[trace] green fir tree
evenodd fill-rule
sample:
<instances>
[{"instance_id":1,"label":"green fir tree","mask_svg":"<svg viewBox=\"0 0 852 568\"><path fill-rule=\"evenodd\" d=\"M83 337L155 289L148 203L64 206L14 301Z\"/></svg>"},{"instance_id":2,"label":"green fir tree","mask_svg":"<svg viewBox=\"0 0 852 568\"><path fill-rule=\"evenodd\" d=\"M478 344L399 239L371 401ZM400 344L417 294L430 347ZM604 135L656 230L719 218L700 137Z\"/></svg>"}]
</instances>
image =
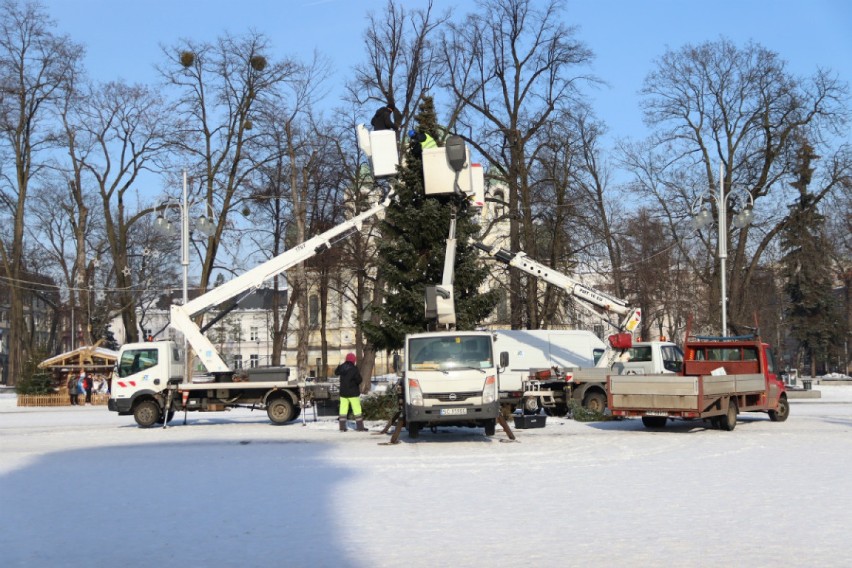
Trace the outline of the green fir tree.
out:
<instances>
[{"instance_id":1,"label":"green fir tree","mask_svg":"<svg viewBox=\"0 0 852 568\"><path fill-rule=\"evenodd\" d=\"M791 185L799 191L800 197L791 208L788 222L781 235L781 246L784 253L783 261L786 291L790 299L788 318L792 335L810 359L811 374L817 371L817 361L827 361L832 346L843 342L843 325L837 299L833 293L833 281L830 257L831 244L825 234L825 218L817 209L814 196L807 191L813 171L811 163L816 157L808 143L803 143L797 155L797 180Z\"/></svg>"},{"instance_id":2,"label":"green fir tree","mask_svg":"<svg viewBox=\"0 0 852 568\"><path fill-rule=\"evenodd\" d=\"M472 241L478 238L479 228L474 219L474 214L466 197L457 195L425 196L421 156L417 149L409 146L395 186L394 202L388 209L381 225L382 234L378 244L379 268L384 276L387 289L385 304L376 308L381 318L380 325L364 324L365 334L375 349L389 351L401 348L406 334L428 331L424 308L426 286L441 284L450 219L454 207L456 211L456 235L457 241L454 286L457 330L471 330L489 315L499 300L496 291L480 293L479 288L487 276L487 268L480 260ZM425 97L415 118L417 131L428 134L442 147L443 141L431 97Z\"/></svg>"}]
</instances>

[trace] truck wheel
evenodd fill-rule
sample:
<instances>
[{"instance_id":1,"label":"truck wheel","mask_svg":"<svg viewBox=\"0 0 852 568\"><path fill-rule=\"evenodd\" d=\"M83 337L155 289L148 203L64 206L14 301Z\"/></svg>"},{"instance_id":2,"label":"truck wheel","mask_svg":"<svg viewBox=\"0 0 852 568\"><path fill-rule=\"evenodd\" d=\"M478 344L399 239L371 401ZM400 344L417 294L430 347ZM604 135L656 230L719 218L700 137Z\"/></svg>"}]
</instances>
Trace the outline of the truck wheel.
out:
<instances>
[{"instance_id":1,"label":"truck wheel","mask_svg":"<svg viewBox=\"0 0 852 568\"><path fill-rule=\"evenodd\" d=\"M524 415L534 415L538 414L541 408L539 401L537 397L526 397L522 402L522 410Z\"/></svg>"},{"instance_id":2,"label":"truck wheel","mask_svg":"<svg viewBox=\"0 0 852 568\"><path fill-rule=\"evenodd\" d=\"M139 427L146 428L152 427L156 423L160 422L161 418L161 413L159 405L153 400L145 400L136 405L134 412L134 418Z\"/></svg>"},{"instance_id":3,"label":"truck wheel","mask_svg":"<svg viewBox=\"0 0 852 568\"><path fill-rule=\"evenodd\" d=\"M726 431L733 431L736 425L738 410L737 401L733 398L729 401L727 413L724 415L719 417L719 428Z\"/></svg>"},{"instance_id":4,"label":"truck wheel","mask_svg":"<svg viewBox=\"0 0 852 568\"><path fill-rule=\"evenodd\" d=\"M494 436L496 432L496 419L490 419L485 422L484 426L485 436Z\"/></svg>"},{"instance_id":5,"label":"truck wheel","mask_svg":"<svg viewBox=\"0 0 852 568\"><path fill-rule=\"evenodd\" d=\"M158 423L162 424L164 423L168 424L173 418L175 414L175 410L170 410L165 417L165 421L164 422L164 417L165 416L161 415L158 420Z\"/></svg>"},{"instance_id":6,"label":"truck wheel","mask_svg":"<svg viewBox=\"0 0 852 568\"><path fill-rule=\"evenodd\" d=\"M790 410L786 395L782 395L779 399L777 406L775 410L770 410L768 413L771 421L776 422L783 422L788 418Z\"/></svg>"},{"instance_id":7,"label":"truck wheel","mask_svg":"<svg viewBox=\"0 0 852 568\"><path fill-rule=\"evenodd\" d=\"M276 424L284 424L294 419L294 408L292 403L288 397L278 397L271 401L267 406L267 413L270 421Z\"/></svg>"},{"instance_id":8,"label":"truck wheel","mask_svg":"<svg viewBox=\"0 0 852 568\"><path fill-rule=\"evenodd\" d=\"M584 398L583 403L583 407L593 413L602 414L605 412L607 405L606 397L603 393L597 392L590 392Z\"/></svg>"},{"instance_id":9,"label":"truck wheel","mask_svg":"<svg viewBox=\"0 0 852 568\"><path fill-rule=\"evenodd\" d=\"M647 428L652 428L656 429L665 427L667 422L667 417L663 416L642 416L642 421L643 425Z\"/></svg>"},{"instance_id":10,"label":"truck wheel","mask_svg":"<svg viewBox=\"0 0 852 568\"><path fill-rule=\"evenodd\" d=\"M420 424L408 422L406 426L408 433L408 438L415 439L419 437L420 430L421 428Z\"/></svg>"}]
</instances>

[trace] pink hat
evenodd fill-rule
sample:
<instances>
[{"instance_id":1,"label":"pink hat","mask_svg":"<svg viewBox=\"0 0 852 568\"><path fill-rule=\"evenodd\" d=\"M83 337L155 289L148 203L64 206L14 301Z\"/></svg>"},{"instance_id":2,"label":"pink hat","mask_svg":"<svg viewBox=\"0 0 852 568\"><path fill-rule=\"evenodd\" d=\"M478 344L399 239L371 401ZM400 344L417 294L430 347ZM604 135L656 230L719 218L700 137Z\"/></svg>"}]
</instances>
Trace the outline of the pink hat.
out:
<instances>
[{"instance_id":1,"label":"pink hat","mask_svg":"<svg viewBox=\"0 0 852 568\"><path fill-rule=\"evenodd\" d=\"M349 362L354 364L356 361L356 355L353 353L348 353L345 358L345 362Z\"/></svg>"}]
</instances>

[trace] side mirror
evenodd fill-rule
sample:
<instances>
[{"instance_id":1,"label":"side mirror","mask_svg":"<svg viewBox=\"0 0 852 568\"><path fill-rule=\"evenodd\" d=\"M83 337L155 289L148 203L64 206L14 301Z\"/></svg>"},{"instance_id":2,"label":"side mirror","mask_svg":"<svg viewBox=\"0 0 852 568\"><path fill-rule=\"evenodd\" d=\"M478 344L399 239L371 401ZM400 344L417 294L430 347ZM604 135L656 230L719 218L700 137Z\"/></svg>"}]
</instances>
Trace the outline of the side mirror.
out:
<instances>
[{"instance_id":1,"label":"side mirror","mask_svg":"<svg viewBox=\"0 0 852 568\"><path fill-rule=\"evenodd\" d=\"M509 363L509 353L506 351L504 351L499 354L500 367L504 368L508 367Z\"/></svg>"}]
</instances>

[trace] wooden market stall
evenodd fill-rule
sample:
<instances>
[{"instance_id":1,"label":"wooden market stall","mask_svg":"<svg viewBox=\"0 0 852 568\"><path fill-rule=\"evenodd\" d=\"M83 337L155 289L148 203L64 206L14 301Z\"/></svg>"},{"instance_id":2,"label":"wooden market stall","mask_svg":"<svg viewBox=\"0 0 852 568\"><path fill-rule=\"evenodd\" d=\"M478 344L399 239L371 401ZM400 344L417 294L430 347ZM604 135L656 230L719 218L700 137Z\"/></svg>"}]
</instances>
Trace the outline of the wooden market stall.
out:
<instances>
[{"instance_id":1,"label":"wooden market stall","mask_svg":"<svg viewBox=\"0 0 852 568\"><path fill-rule=\"evenodd\" d=\"M109 379L118 357L118 352L95 345L93 346L82 346L74 350L51 357L39 363L38 367L51 373L54 384L59 385L59 393L40 395L18 395L18 406L64 406L71 405L66 383L71 376L77 377L84 372L92 379L93 387L92 404L106 404L109 394Z\"/></svg>"}]
</instances>

